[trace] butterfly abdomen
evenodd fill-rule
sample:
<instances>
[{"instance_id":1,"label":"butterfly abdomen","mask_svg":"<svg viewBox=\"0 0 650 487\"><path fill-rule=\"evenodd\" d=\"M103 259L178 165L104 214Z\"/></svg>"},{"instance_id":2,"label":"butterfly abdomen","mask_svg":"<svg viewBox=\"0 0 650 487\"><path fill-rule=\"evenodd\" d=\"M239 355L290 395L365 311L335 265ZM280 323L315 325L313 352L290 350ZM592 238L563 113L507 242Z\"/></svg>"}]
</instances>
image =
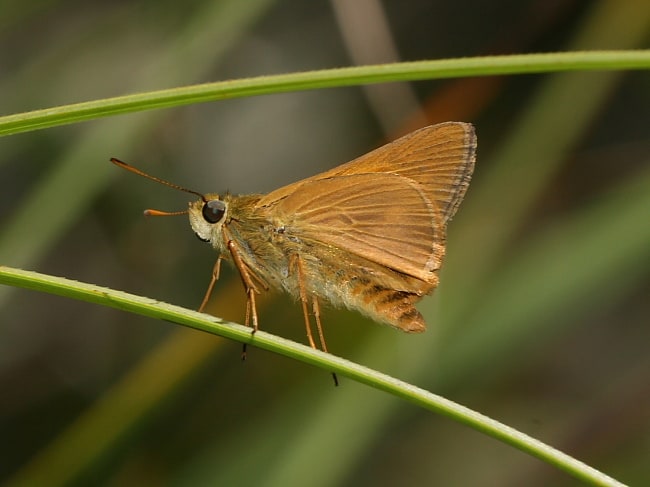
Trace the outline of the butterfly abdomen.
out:
<instances>
[{"instance_id":1,"label":"butterfly abdomen","mask_svg":"<svg viewBox=\"0 0 650 487\"><path fill-rule=\"evenodd\" d=\"M350 291L345 305L358 310L374 319L409 333L417 333L425 331L426 325L423 317L414 305L423 297L421 293L392 289L364 278L350 281Z\"/></svg>"}]
</instances>

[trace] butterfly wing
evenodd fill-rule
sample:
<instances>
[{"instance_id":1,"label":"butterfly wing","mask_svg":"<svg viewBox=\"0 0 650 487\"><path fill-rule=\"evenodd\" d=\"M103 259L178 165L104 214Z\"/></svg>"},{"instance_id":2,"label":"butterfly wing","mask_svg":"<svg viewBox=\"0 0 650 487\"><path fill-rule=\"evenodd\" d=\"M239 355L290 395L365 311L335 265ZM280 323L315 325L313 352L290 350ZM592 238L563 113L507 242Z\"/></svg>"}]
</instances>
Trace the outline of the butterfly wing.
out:
<instances>
[{"instance_id":1,"label":"butterfly wing","mask_svg":"<svg viewBox=\"0 0 650 487\"><path fill-rule=\"evenodd\" d=\"M444 234L439 230L441 217L415 182L401 176L381 173L340 176L308 182L299 189L277 203L274 208L275 217L287 236L305 241L316 242L337 248L362 257L371 261L428 282L433 279L433 272L439 268L444 250Z\"/></svg>"},{"instance_id":2,"label":"butterfly wing","mask_svg":"<svg viewBox=\"0 0 650 487\"><path fill-rule=\"evenodd\" d=\"M417 183L423 192L442 216L440 223L444 225L453 217L466 192L474 168L476 145L475 131L471 124L459 122L448 122L422 128L351 161L325 172L281 188L266 195L256 205L262 207L272 205L298 191L303 186L314 181L348 175L386 173L403 176Z\"/></svg>"},{"instance_id":3,"label":"butterfly wing","mask_svg":"<svg viewBox=\"0 0 650 487\"><path fill-rule=\"evenodd\" d=\"M277 190L259 199L253 210L274 226L276 241L286 255L300 252L311 277L295 284L298 288L306 283L318 295L335 304L342 304L365 313L372 317L408 332L420 332L425 330L424 319L414 306L419 299L437 286L437 272L444 258L447 221L453 217L467 189L474 166L476 140L473 127L468 124L452 122L423 128L341 166ZM333 268L350 271L347 277L334 286L325 274Z\"/></svg>"}]
</instances>

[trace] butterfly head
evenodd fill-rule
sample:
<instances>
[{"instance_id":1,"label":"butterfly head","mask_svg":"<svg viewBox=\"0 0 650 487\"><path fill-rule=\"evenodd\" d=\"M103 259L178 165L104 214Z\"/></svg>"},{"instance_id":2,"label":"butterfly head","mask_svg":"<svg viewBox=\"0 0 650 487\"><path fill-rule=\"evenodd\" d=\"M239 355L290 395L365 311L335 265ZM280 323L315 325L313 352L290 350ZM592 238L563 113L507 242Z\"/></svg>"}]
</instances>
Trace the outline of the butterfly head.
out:
<instances>
[{"instance_id":1,"label":"butterfly head","mask_svg":"<svg viewBox=\"0 0 650 487\"><path fill-rule=\"evenodd\" d=\"M219 248L223 246L222 228L228 216L228 204L218 194L206 194L200 199L190 203L188 211L191 227L199 239L206 242L210 242L215 248Z\"/></svg>"}]
</instances>

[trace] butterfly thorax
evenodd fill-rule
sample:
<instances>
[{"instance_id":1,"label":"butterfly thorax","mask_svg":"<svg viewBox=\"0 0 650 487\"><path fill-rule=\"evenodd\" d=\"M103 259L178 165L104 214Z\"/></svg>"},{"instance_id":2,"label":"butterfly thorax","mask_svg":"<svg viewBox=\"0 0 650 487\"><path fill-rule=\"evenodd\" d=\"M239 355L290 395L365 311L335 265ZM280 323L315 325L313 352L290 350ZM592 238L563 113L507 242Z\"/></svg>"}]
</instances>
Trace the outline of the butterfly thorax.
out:
<instances>
[{"instance_id":1,"label":"butterfly thorax","mask_svg":"<svg viewBox=\"0 0 650 487\"><path fill-rule=\"evenodd\" d=\"M202 200L190 203L189 212L191 226L199 238L210 243L220 254L221 258L232 262L232 255L227 243L232 242L235 250L247 269L255 279L278 289L283 289L289 276L289 249L277 246L274 237L283 230L277 227L271 218L255 209L255 204L263 195L232 195L228 194L221 196L210 194L205 196L208 202L217 198L225 204L224 218L216 223L210 223L204 218L203 209L206 203Z\"/></svg>"}]
</instances>

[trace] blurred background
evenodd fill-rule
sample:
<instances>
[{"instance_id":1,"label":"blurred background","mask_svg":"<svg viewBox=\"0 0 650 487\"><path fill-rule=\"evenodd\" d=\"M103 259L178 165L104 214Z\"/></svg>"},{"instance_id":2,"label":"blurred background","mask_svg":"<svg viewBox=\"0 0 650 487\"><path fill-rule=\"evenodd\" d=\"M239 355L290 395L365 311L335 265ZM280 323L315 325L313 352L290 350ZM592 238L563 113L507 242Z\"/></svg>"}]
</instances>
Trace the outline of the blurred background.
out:
<instances>
[{"instance_id":1,"label":"blurred background","mask_svg":"<svg viewBox=\"0 0 650 487\"><path fill-rule=\"evenodd\" d=\"M467 198L450 227L447 258L438 290L420 304L429 326L424 335L409 335L375 324L353 312L325 309L323 320L330 351L446 396L538 438L631 485L650 485L650 224L650 73L640 71L573 73L461 79L324 90L231 100L122 116L1 138L0 263L138 293L194 309L201 303L216 256L209 246L196 241L185 218L143 219L143 208L185 209L187 196L112 167L109 157L122 158L151 173L202 192L266 192L351 159L420 126L452 119L475 123L479 142L477 167ZM238 359L242 345L163 322L58 297L0 287L0 480L31 485L531 485L577 485L575 480L545 464L468 428L346 379L335 389L327 372L253 348L244 364ZM575 50L647 48L650 37L650 3L642 0L344 1L257 0L101 2L4 0L0 5L0 115L143 91L250 76L362 64L496 54ZM260 321L264 330L305 343L300 307L277 292L262 300ZM210 313L243 322L245 302L239 277L228 267L214 294Z\"/></svg>"}]
</instances>

